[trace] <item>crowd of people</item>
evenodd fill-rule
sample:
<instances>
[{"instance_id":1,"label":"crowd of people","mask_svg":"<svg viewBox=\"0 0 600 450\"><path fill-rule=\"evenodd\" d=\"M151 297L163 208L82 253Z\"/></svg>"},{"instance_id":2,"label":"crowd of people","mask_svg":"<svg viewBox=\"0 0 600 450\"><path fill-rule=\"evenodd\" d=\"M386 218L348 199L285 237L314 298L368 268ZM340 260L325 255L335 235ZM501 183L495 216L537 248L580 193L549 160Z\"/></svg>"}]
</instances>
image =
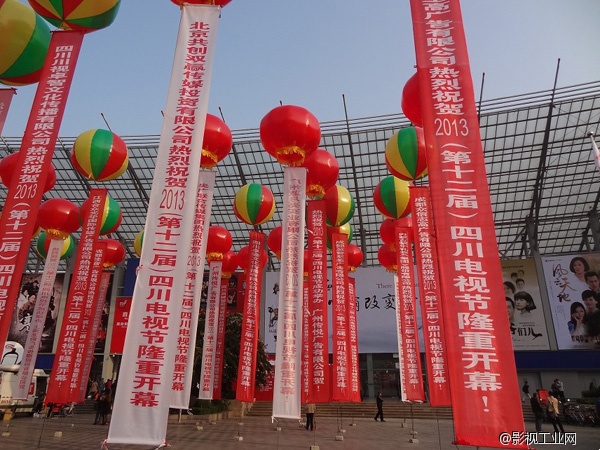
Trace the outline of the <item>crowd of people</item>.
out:
<instances>
[{"instance_id":1,"label":"crowd of people","mask_svg":"<svg viewBox=\"0 0 600 450\"><path fill-rule=\"evenodd\" d=\"M107 425L108 421L108 417L111 413L114 396L116 389L116 381L114 382L110 379L105 381L103 377L98 380L91 380L89 384L88 395L88 399L95 399L95 407L96 413L94 423L94 425Z\"/></svg>"}]
</instances>

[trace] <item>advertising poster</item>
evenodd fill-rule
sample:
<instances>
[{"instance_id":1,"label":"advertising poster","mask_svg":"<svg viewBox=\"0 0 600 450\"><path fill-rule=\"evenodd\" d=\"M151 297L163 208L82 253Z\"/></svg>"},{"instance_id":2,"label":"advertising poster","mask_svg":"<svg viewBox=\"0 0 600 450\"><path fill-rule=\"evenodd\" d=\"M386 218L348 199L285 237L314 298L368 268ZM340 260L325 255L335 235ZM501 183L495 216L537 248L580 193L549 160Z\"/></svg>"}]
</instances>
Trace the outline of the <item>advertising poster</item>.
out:
<instances>
[{"instance_id":1,"label":"advertising poster","mask_svg":"<svg viewBox=\"0 0 600 450\"><path fill-rule=\"evenodd\" d=\"M598 308L600 292L600 253L583 253L566 255L542 257L543 268L557 341L559 349L583 349L600 348L600 309Z\"/></svg>"},{"instance_id":2,"label":"advertising poster","mask_svg":"<svg viewBox=\"0 0 600 450\"><path fill-rule=\"evenodd\" d=\"M540 288L533 259L519 259L515 260L501 260L507 311L509 317L513 346L515 350L550 350L547 328L544 317L544 308L540 293Z\"/></svg>"},{"instance_id":3,"label":"advertising poster","mask_svg":"<svg viewBox=\"0 0 600 450\"><path fill-rule=\"evenodd\" d=\"M25 347L25 345L28 333L30 328L42 276L42 272L38 274L24 274L22 278L19 293L10 325L8 337L8 341L14 341ZM56 322L60 306L64 274L57 274L55 281L43 330L39 353L51 353L56 330Z\"/></svg>"},{"instance_id":4,"label":"advertising poster","mask_svg":"<svg viewBox=\"0 0 600 450\"><path fill-rule=\"evenodd\" d=\"M398 353L397 336L395 317L396 299L395 301L393 274L388 272L382 267L358 268L351 276L355 277L356 293L356 302L359 348L359 353ZM275 353L278 313L279 272L266 272L265 301L265 315L263 323L266 349L267 353ZM420 311L417 309L417 319L419 330L419 342L420 348L424 348ZM328 270L328 303L331 308L331 273ZM329 349L331 354L331 322L328 326L330 340ZM329 309L329 318L331 321L331 310Z\"/></svg>"},{"instance_id":5,"label":"advertising poster","mask_svg":"<svg viewBox=\"0 0 600 450\"><path fill-rule=\"evenodd\" d=\"M122 354L123 350L126 332L128 323L132 297L117 297L115 304L114 322L113 323L112 336L110 346L110 353L115 353Z\"/></svg>"}]
</instances>

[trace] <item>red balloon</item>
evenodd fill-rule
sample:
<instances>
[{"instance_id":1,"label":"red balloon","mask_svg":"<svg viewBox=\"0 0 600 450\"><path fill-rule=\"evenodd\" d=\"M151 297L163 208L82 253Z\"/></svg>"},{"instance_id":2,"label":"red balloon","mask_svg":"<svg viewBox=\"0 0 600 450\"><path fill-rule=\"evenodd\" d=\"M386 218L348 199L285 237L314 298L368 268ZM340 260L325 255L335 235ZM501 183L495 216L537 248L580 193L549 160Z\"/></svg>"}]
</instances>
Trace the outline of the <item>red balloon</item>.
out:
<instances>
[{"instance_id":1,"label":"red balloon","mask_svg":"<svg viewBox=\"0 0 600 450\"><path fill-rule=\"evenodd\" d=\"M269 249L273 252L278 259L281 259L282 241L282 233L283 229L281 225L273 229L269 234L267 240L267 245Z\"/></svg>"},{"instance_id":2,"label":"red balloon","mask_svg":"<svg viewBox=\"0 0 600 450\"><path fill-rule=\"evenodd\" d=\"M361 249L357 246L353 244L348 244L347 248L348 262L348 267L350 272L354 272L359 265L362 264L363 258L363 253Z\"/></svg>"},{"instance_id":3,"label":"red balloon","mask_svg":"<svg viewBox=\"0 0 600 450\"><path fill-rule=\"evenodd\" d=\"M118 240L106 238L101 240L100 242L104 242L107 244L103 264L104 268L110 268L114 267L120 263L125 259L125 248Z\"/></svg>"},{"instance_id":4,"label":"red balloon","mask_svg":"<svg viewBox=\"0 0 600 450\"><path fill-rule=\"evenodd\" d=\"M69 235L78 230L80 226L79 215L79 207L73 203L65 199L59 198L50 199L42 203L39 208L37 220L40 227L45 230L48 236L52 239L64 239Z\"/></svg>"},{"instance_id":5,"label":"red balloon","mask_svg":"<svg viewBox=\"0 0 600 450\"><path fill-rule=\"evenodd\" d=\"M202 168L211 169L219 162L225 158L232 148L233 140L231 131L224 121L217 117L211 114L207 114L202 147L201 161L200 164Z\"/></svg>"},{"instance_id":6,"label":"red balloon","mask_svg":"<svg viewBox=\"0 0 600 450\"><path fill-rule=\"evenodd\" d=\"M237 268L239 266L238 261L239 261L238 256L234 251L230 250L223 255L222 264L222 271L221 278L230 278Z\"/></svg>"},{"instance_id":7,"label":"red balloon","mask_svg":"<svg viewBox=\"0 0 600 450\"><path fill-rule=\"evenodd\" d=\"M303 165L307 169L306 184L306 193L309 198L314 199L318 199L323 198L327 190L335 185L337 181L339 173L339 165L336 158L326 150L322 149L317 149L306 158Z\"/></svg>"},{"instance_id":8,"label":"red balloon","mask_svg":"<svg viewBox=\"0 0 600 450\"><path fill-rule=\"evenodd\" d=\"M240 267L243 269L244 273L248 272L250 261L250 250L249 246L245 246L240 249L238 253L238 259ZM263 249L261 253L260 260L260 270L264 269L268 261L268 256L267 252Z\"/></svg>"},{"instance_id":9,"label":"red balloon","mask_svg":"<svg viewBox=\"0 0 600 450\"><path fill-rule=\"evenodd\" d=\"M0 180L8 189L12 180L13 175L17 172L17 161L19 157L19 153L15 152L3 158L0 162ZM50 191L56 183L56 174L54 166L50 165L50 169L47 175L44 187L44 193Z\"/></svg>"},{"instance_id":10,"label":"red balloon","mask_svg":"<svg viewBox=\"0 0 600 450\"><path fill-rule=\"evenodd\" d=\"M292 105L284 105L273 109L262 118L260 125L260 139L265 150L277 159L281 164L293 166L301 166L304 162L305 158L317 149L321 138L320 125L316 117L304 108Z\"/></svg>"},{"instance_id":11,"label":"red balloon","mask_svg":"<svg viewBox=\"0 0 600 450\"><path fill-rule=\"evenodd\" d=\"M381 225L379 230L381 239L385 244L389 244L395 247L396 238L396 234L395 230L396 224L396 220L394 219L387 218L382 221Z\"/></svg>"},{"instance_id":12,"label":"red balloon","mask_svg":"<svg viewBox=\"0 0 600 450\"><path fill-rule=\"evenodd\" d=\"M423 126L421 106L420 103L420 91L419 86L418 73L415 73L406 83L402 91L401 108L404 114L415 126L419 127Z\"/></svg>"},{"instance_id":13,"label":"red balloon","mask_svg":"<svg viewBox=\"0 0 600 450\"><path fill-rule=\"evenodd\" d=\"M233 0L170 0L177 5L181 6L185 3L199 5L197 4L204 5L215 5L223 7L232 1Z\"/></svg>"},{"instance_id":14,"label":"red balloon","mask_svg":"<svg viewBox=\"0 0 600 450\"><path fill-rule=\"evenodd\" d=\"M223 259L224 254L230 250L232 246L232 237L230 232L222 226L209 226L206 250L206 257L208 261L219 261Z\"/></svg>"},{"instance_id":15,"label":"red balloon","mask_svg":"<svg viewBox=\"0 0 600 450\"><path fill-rule=\"evenodd\" d=\"M397 264L397 259L396 252L390 244L383 244L380 248L378 252L378 259L380 264L389 272L397 272L398 267Z\"/></svg>"}]
</instances>

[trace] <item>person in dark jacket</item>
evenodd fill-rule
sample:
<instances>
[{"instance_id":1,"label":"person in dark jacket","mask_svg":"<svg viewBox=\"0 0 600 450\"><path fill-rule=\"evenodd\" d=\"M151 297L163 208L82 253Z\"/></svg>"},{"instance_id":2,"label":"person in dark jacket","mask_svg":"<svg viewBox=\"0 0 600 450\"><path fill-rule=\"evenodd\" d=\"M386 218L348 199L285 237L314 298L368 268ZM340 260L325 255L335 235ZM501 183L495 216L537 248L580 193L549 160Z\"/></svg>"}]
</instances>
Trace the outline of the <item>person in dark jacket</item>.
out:
<instances>
[{"instance_id":1,"label":"person in dark jacket","mask_svg":"<svg viewBox=\"0 0 600 450\"><path fill-rule=\"evenodd\" d=\"M383 414L383 403L382 394L383 393L379 392L376 398L377 406L377 413L374 419L376 422L378 418L379 417L382 422L385 422Z\"/></svg>"},{"instance_id":2,"label":"person in dark jacket","mask_svg":"<svg viewBox=\"0 0 600 450\"><path fill-rule=\"evenodd\" d=\"M544 410L541 403L539 398L537 392L535 392L530 399L531 407L535 417L535 422L536 432L542 432L542 425L544 414Z\"/></svg>"}]
</instances>

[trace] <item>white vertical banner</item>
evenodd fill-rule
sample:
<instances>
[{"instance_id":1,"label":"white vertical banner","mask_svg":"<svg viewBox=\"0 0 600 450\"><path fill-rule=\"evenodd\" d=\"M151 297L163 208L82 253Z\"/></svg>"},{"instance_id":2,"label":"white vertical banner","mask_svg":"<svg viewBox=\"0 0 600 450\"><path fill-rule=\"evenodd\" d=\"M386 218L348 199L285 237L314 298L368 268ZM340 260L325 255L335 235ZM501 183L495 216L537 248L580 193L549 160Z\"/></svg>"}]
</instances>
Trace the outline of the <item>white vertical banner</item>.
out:
<instances>
[{"instance_id":1,"label":"white vertical banner","mask_svg":"<svg viewBox=\"0 0 600 450\"><path fill-rule=\"evenodd\" d=\"M395 313L396 313L397 338L398 344L398 359L400 378L401 401L407 401L407 389L406 391L407 381L405 369L404 354L403 347L404 349L402 330L401 303L401 297L402 299L399 280L396 272L393 277L394 279L394 284L396 303Z\"/></svg>"},{"instance_id":2,"label":"white vertical banner","mask_svg":"<svg viewBox=\"0 0 600 450\"><path fill-rule=\"evenodd\" d=\"M185 288L185 277L195 217L189 212L195 208L202 144L209 96L212 65L220 8L216 6L183 4L182 12L157 158L145 229L144 245L132 301L130 319L126 335L117 393L112 414L107 443L138 444L160 446L166 445L167 422L172 392L172 377L175 360L182 300Z\"/></svg>"},{"instance_id":3,"label":"white vertical banner","mask_svg":"<svg viewBox=\"0 0 600 450\"><path fill-rule=\"evenodd\" d=\"M200 170L198 179L194 226L189 247L189 256L187 260L186 278L179 322L178 339L181 345L177 346L175 361L172 377L172 395L170 403L170 408L181 409L187 409L189 405L193 376L195 345L196 340L206 253L206 246L215 184L216 172L211 170Z\"/></svg>"},{"instance_id":4,"label":"white vertical banner","mask_svg":"<svg viewBox=\"0 0 600 450\"><path fill-rule=\"evenodd\" d=\"M61 239L52 239L51 238L38 293L38 297L34 309L31 324L24 349L23 358L19 368L16 387L13 391L13 399L18 400L25 400L27 397L35 366L35 362L38 354L47 314L60 260L61 252L64 241Z\"/></svg>"},{"instance_id":5,"label":"white vertical banner","mask_svg":"<svg viewBox=\"0 0 600 450\"><path fill-rule=\"evenodd\" d=\"M589 131L591 132L588 132L588 137L590 137L592 145L592 157L596 164L597 170L600 171L600 151L595 140L595 136L593 132Z\"/></svg>"},{"instance_id":6,"label":"white vertical banner","mask_svg":"<svg viewBox=\"0 0 600 450\"><path fill-rule=\"evenodd\" d=\"M209 276L208 295L206 307L203 345L202 356L202 365L200 377L199 399L212 400L214 387L214 373L217 335L220 297L220 290L222 267L222 261L211 261L209 264Z\"/></svg>"},{"instance_id":7,"label":"white vertical banner","mask_svg":"<svg viewBox=\"0 0 600 450\"><path fill-rule=\"evenodd\" d=\"M305 227L306 169L299 167L286 167L284 171L283 211L282 224L283 230L282 239L283 245L282 249L277 334L273 405L272 417L297 419L301 418L301 381L303 278L304 232Z\"/></svg>"}]
</instances>

